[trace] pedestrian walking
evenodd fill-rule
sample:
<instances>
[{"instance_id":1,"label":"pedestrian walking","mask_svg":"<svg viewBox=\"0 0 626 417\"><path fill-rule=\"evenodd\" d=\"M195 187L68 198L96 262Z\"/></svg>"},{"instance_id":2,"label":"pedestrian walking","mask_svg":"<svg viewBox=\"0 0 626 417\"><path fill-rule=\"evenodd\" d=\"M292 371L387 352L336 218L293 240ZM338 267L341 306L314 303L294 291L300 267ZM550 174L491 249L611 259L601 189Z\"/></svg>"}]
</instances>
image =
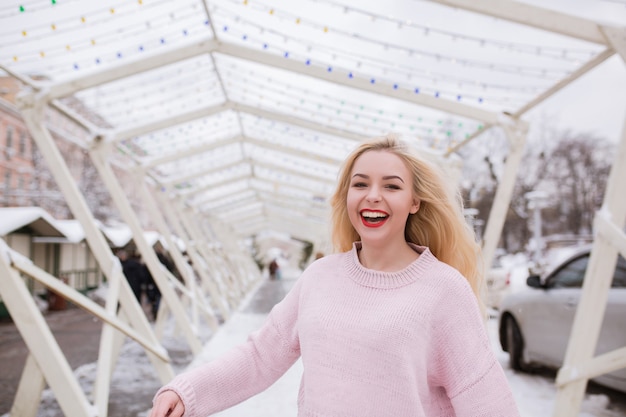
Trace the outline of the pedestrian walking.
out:
<instances>
[{"instance_id":1,"label":"pedestrian walking","mask_svg":"<svg viewBox=\"0 0 626 417\"><path fill-rule=\"evenodd\" d=\"M274 280L278 279L279 275L279 265L276 259L273 259L270 263L268 267L270 280Z\"/></svg>"},{"instance_id":2,"label":"pedestrian walking","mask_svg":"<svg viewBox=\"0 0 626 417\"><path fill-rule=\"evenodd\" d=\"M490 345L480 298L481 275L478 246L471 229L464 220L461 201L456 191L434 167L418 157L402 142L390 135L361 144L345 161L332 201L332 240L336 252L315 261L307 268L284 299L274 306L263 326L249 337L248 341L220 358L179 375L156 393L150 417L207 416L232 406L266 389L277 380L301 357L303 371L298 400L298 416L491 417L515 417L519 414L505 375Z\"/></svg>"},{"instance_id":3,"label":"pedestrian walking","mask_svg":"<svg viewBox=\"0 0 626 417\"><path fill-rule=\"evenodd\" d=\"M139 257L135 252L129 253L125 250L120 250L117 254L121 262L123 272L134 294L140 305L142 304L142 300L144 277L144 268Z\"/></svg>"}]
</instances>

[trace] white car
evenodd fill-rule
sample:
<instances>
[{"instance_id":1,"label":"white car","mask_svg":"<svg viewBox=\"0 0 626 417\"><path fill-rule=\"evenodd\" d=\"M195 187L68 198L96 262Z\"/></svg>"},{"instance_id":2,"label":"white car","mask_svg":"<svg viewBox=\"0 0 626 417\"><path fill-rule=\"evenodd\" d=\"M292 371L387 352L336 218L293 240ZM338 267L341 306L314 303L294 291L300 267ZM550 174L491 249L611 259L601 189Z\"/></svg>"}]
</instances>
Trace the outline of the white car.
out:
<instances>
[{"instance_id":1,"label":"white car","mask_svg":"<svg viewBox=\"0 0 626 417\"><path fill-rule=\"evenodd\" d=\"M582 285L590 254L591 246L586 246L576 251L569 257L542 276L534 275L527 278L529 290L512 293L504 298L500 306L499 325L499 339L503 350L509 353L511 367L516 370L524 371L539 366L556 369L562 365L569 340L575 314L582 290ZM596 350L597 355L626 346L626 260L620 255L608 298L606 310ZM626 368L594 378L594 382L626 393Z\"/></svg>"}]
</instances>

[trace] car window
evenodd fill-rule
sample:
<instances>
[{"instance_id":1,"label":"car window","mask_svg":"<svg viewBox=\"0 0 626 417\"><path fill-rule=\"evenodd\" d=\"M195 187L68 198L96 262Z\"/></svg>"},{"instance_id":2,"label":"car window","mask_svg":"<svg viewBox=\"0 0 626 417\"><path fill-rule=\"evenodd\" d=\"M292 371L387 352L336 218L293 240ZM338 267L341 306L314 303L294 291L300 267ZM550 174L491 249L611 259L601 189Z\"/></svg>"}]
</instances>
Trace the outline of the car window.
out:
<instances>
[{"instance_id":1,"label":"car window","mask_svg":"<svg viewBox=\"0 0 626 417\"><path fill-rule=\"evenodd\" d=\"M626 288L626 259L620 255L618 260L612 285L613 288Z\"/></svg>"},{"instance_id":2,"label":"car window","mask_svg":"<svg viewBox=\"0 0 626 417\"><path fill-rule=\"evenodd\" d=\"M562 267L548 279L546 284L548 288L581 288L589 259L589 255L585 255L571 261ZM612 288L626 288L626 259L619 255L612 284Z\"/></svg>"},{"instance_id":3,"label":"car window","mask_svg":"<svg viewBox=\"0 0 626 417\"><path fill-rule=\"evenodd\" d=\"M581 288L589 258L589 254L575 259L564 265L547 280L547 288Z\"/></svg>"}]
</instances>

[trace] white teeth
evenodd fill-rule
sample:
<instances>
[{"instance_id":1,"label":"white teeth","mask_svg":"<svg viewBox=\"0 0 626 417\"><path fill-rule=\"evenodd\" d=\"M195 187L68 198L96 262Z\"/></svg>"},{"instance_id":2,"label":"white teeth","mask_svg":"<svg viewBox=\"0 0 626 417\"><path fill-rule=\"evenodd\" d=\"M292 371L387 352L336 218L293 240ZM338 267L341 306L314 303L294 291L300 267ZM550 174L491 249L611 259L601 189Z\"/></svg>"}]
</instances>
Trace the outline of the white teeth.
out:
<instances>
[{"instance_id":1,"label":"white teeth","mask_svg":"<svg viewBox=\"0 0 626 417\"><path fill-rule=\"evenodd\" d=\"M386 217L388 216L384 213L380 212L375 212L365 211L361 213L363 217L372 218L381 218Z\"/></svg>"}]
</instances>

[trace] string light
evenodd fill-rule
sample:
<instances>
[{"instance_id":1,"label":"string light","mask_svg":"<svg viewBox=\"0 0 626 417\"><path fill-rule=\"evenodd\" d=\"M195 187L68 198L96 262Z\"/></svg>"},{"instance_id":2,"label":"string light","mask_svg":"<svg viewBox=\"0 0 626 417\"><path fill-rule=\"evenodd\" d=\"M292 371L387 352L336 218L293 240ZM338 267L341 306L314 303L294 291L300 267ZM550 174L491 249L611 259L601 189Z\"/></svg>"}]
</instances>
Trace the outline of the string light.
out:
<instances>
[{"instance_id":1,"label":"string light","mask_svg":"<svg viewBox=\"0 0 626 417\"><path fill-rule=\"evenodd\" d=\"M400 85L397 83L389 84L389 85L393 85L393 88L396 89L400 88ZM74 63L74 67L77 71L80 67L78 64L79 63ZM70 45L65 45L65 48L68 52L70 49ZM349 78L353 78L353 74L354 73L350 72L348 73ZM42 58L43 57L45 56L45 52L43 51L42 50L40 54ZM419 88L414 88L414 92L419 94ZM140 51L143 51L143 45L139 45ZM457 95L457 99L460 100L461 98L461 94ZM328 68L329 72L333 69L330 66L326 68ZM81 23L84 23L84 17L81 18ZM15 56L13 61L17 62L17 57ZM284 54L286 58L290 55L287 53ZM92 45L95 45L95 40L92 40ZM310 65L310 60L307 60L307 65ZM479 98L479 102L482 102L482 98L483 97ZM24 30L23 36L26 36L26 32ZM267 44L264 44L264 48L267 48ZM122 58L122 56L118 54L118 58ZM371 78L373 84L375 78ZM247 5L247 0L243 3ZM136 45L132 50L136 50ZM164 38L161 38L161 39L163 43ZM326 26L324 26L324 28L329 28ZM243 35L246 36L245 40L246 38L247 40L247 35ZM53 28L54 31L57 28ZM567 53L563 55L567 56ZM380 82L384 84L384 81ZM427 90L428 94L430 94L429 90L428 92ZM300 20L300 18L297 19ZM436 93L439 94L439 92ZM140 3L141 5L141 0ZM413 52L412 50L411 53ZM303 61L298 61L301 62ZM364 77L367 78L369 77Z\"/></svg>"},{"instance_id":2,"label":"string light","mask_svg":"<svg viewBox=\"0 0 626 417\"><path fill-rule=\"evenodd\" d=\"M475 42L481 41L485 44L518 52L522 52L530 54L536 54L537 46L497 41L490 41L480 38L474 38L456 33L437 30L427 27L419 27L425 29L426 35L431 31L448 36L455 39L463 39ZM539 48L541 56L543 56L563 61L564 60L562 51L566 48ZM570 48L568 56L571 54L578 54L586 57L590 57L597 53L590 49L574 49ZM272 8L273 13L288 20L293 20L296 16L288 12ZM360 39L384 47L385 43L375 38L366 38L359 36ZM393 45L393 49L405 51L407 54L420 52L403 46L397 45ZM302 21L313 28L322 27L325 31L330 27L317 24L311 21ZM355 34L334 28L333 32L353 38ZM254 8L260 11L265 10L269 7L255 1ZM471 60L464 60L457 63L464 65L473 65ZM313 0L311 1L328 3L332 5L337 5L330 0ZM351 9L360 13L370 15L368 12L360 11L351 7ZM421 51L425 56L434 55ZM570 62L574 62L574 58L567 58ZM543 53L549 50L549 54ZM444 58L450 59L449 56ZM218 11L223 9L219 8Z\"/></svg>"},{"instance_id":3,"label":"string light","mask_svg":"<svg viewBox=\"0 0 626 417\"><path fill-rule=\"evenodd\" d=\"M441 92L439 91L437 92L436 93L436 97L441 97ZM376 79L372 78L371 80L370 78L370 83L375 83L376 81ZM450 93L450 95L452 95L457 98L458 94L454 94ZM398 84L397 88L400 89L400 85ZM267 47L267 44L264 44L264 47ZM483 100L479 101L482 102L482 101ZM310 65L310 60L309 63Z\"/></svg>"},{"instance_id":4,"label":"string light","mask_svg":"<svg viewBox=\"0 0 626 417\"><path fill-rule=\"evenodd\" d=\"M473 61L472 65L493 71L498 71L519 74L526 76L533 76L545 79L546 73L531 67L523 67L507 65L499 66L494 66L491 64L482 63ZM523 86L517 89L520 91L526 91L530 93L537 93L547 87L533 86ZM490 88L500 89L509 88L506 84L500 85L490 84L487 86ZM442 76L445 77L443 81L453 82L453 76ZM559 70L559 79L569 74L569 72L563 72ZM407 68L406 70L407 77L411 78L411 70ZM459 80L463 83L471 83L471 80ZM258 26L255 23L246 21L246 23L254 26ZM393 68L396 70L401 70L402 68L397 65ZM271 31L271 33L281 36L277 32ZM361 63L359 60L356 64L359 68ZM466 65L470 65L470 60L463 64ZM343 51L343 55L351 55ZM434 77L433 75L423 74L426 76ZM429 54L432 56L439 56L435 54ZM322 47L325 49L330 49L327 47ZM537 75L538 71L542 74Z\"/></svg>"},{"instance_id":5,"label":"string light","mask_svg":"<svg viewBox=\"0 0 626 417\"><path fill-rule=\"evenodd\" d=\"M294 90L292 96L285 92L287 91L269 87L278 83L274 80L269 79L261 84L255 83L251 81L246 77L236 77L240 83L251 87L245 87L244 90L249 91L258 91L262 90L271 91L275 95L283 100L293 100L294 106L296 102L301 108L303 105L303 101L301 97L310 97L315 96L313 92L292 87L287 87L288 90ZM332 104L336 99L332 97L322 96L317 104L317 109L319 113L325 109L337 113L343 113L343 109L346 104L344 100L339 101L338 105L334 106ZM352 115L355 119L359 119L359 114L356 109L361 113L369 111L362 105L349 104L356 110L353 112L348 112L348 115ZM390 126L395 127L397 123L406 118L404 114L399 114L396 120L388 119L384 122ZM236 97L236 86L229 82L229 91ZM411 123L410 125L404 125L406 130L415 130L416 126ZM233 66L232 74L241 74L242 71ZM413 118L413 120L417 119L421 124L423 121L423 117ZM379 124L381 121L380 117L372 117ZM315 113L311 113L311 118L320 118ZM381 116L385 113L379 109L376 113ZM437 123L440 127L443 122L440 118ZM314 104L311 99L307 99L307 103ZM458 123L458 128L462 128L464 124ZM345 121L340 121L340 123L345 123ZM433 129L430 129L431 134Z\"/></svg>"},{"instance_id":6,"label":"string light","mask_svg":"<svg viewBox=\"0 0 626 417\"><path fill-rule=\"evenodd\" d=\"M60 19L61 21L51 23L48 27L57 32L72 33L76 43L71 45L71 50L79 53L87 44L80 40L80 35L76 35L79 26L84 25L89 17L88 15L79 15L75 16L70 16ZM116 42L123 34L127 39L129 34L140 34L141 30L135 26L126 26L117 29L116 31L109 34L103 34L99 40L101 45L107 44L106 37ZM30 31L22 30L22 37L28 37L35 47L35 41L46 38L46 32L41 30L44 26L41 25L30 28ZM42 51L46 57L57 57L61 51L68 53L66 44L56 46L56 50L48 50ZM113 10L117 14L122 11L128 16L136 13L140 9L126 6L121 6L114 8L108 8L109 11ZM90 20L92 24L105 24L108 19L105 15L100 12L94 11L94 15ZM28 52L28 48L23 48L22 56L18 56L19 60L24 63L29 62L29 57L33 57L34 51ZM197 19L197 12L189 10L180 16L188 19L192 18ZM35 10L42 8L41 4L38 6L28 7L29 12ZM95 46L95 40L91 39L91 45ZM23 4L22 8L26 9ZM109 12L109 16L113 15ZM37 52L40 57L42 55Z\"/></svg>"},{"instance_id":7,"label":"string light","mask_svg":"<svg viewBox=\"0 0 626 417\"><path fill-rule=\"evenodd\" d=\"M491 46L508 49L512 51L528 53L533 53L533 49L537 49L537 54L554 59L565 58L569 49L558 47L544 47L514 42L507 42L500 40L476 37L447 30L438 29L431 27L419 25L411 21L403 21L390 15L388 16L381 15L351 6L347 7L332 0L311 0L316 3L325 3L341 9L345 13L354 12L371 18L372 21L377 20L384 20L395 24L400 28L404 26L423 30L425 35L431 33L436 33L447 37L453 41L462 40L474 42L482 46ZM572 49L568 52L579 53L589 56L592 51L585 49Z\"/></svg>"},{"instance_id":8,"label":"string light","mask_svg":"<svg viewBox=\"0 0 626 417\"><path fill-rule=\"evenodd\" d=\"M74 45L64 44L63 46L59 45L57 49L46 51L38 51L37 53L40 59L44 57L48 60L53 59L53 57L61 57L60 54L62 50L65 54L70 51L75 51L78 53L87 45L84 43L78 43ZM102 45L110 43L106 36L110 36L113 41L113 37L118 38L118 33L122 33L126 30L122 31L118 31L109 35L103 35L101 40L91 39L89 44L93 47L98 43ZM129 46L126 51L130 57L132 51L140 51L140 46L146 48L143 44L135 47ZM172 36L181 38L190 34L189 29L184 29L180 31L178 36L174 35ZM93 66L94 61L93 57L83 61L83 63L88 65L80 65L79 68L88 67L90 62ZM23 60L19 58L27 58L32 55L15 56L18 58L13 60L13 62L21 61L26 62L30 59ZM167 38L163 37L158 41L162 44L165 44ZM72 62L65 64L71 66L75 69ZM34 39L39 38L36 36L29 36L29 38ZM135 32L139 34L141 32L137 27ZM62 72L63 68L58 68L57 71ZM99 57L101 63L103 57ZM187 14L187 16L192 16L192 14ZM57 26L57 31L61 30ZM124 58L118 56L118 59ZM78 17L74 18L78 20ZM26 30L24 36L26 36ZM53 69L50 66L49 69Z\"/></svg>"}]
</instances>

